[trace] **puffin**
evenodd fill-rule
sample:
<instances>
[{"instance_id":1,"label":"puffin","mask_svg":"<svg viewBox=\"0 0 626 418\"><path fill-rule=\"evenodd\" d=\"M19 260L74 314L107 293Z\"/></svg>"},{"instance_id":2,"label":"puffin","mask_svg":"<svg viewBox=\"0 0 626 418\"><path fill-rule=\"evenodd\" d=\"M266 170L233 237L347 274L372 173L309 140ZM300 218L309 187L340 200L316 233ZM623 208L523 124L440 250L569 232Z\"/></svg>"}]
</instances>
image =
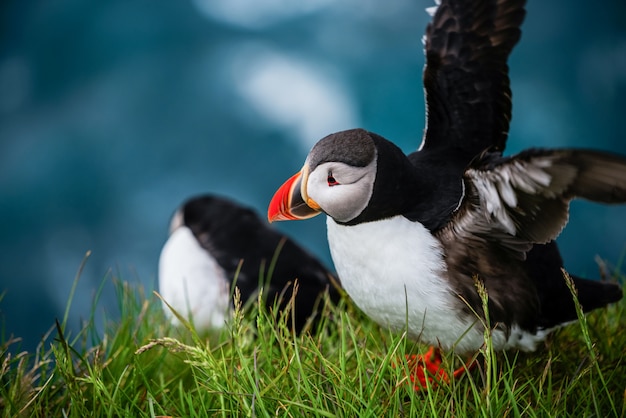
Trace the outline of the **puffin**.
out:
<instances>
[{"instance_id":1,"label":"puffin","mask_svg":"<svg viewBox=\"0 0 626 418\"><path fill-rule=\"evenodd\" d=\"M308 219L321 213L327 214L327 236L332 259L346 293L365 314L382 326L402 332L433 347L425 355L416 357L418 367L410 377L418 389L434 378L450 379L440 367L442 349L470 357L484 347L486 330L490 333L493 349L532 351L554 330L578 318L555 239L567 223L570 201L577 198L608 204L626 203L626 158L611 153L584 149L529 149L512 156L504 155L512 108L507 59L521 35L521 25L525 16L525 0L442 0L427 10L432 16L423 39L425 54L423 77L426 106L426 125L420 146L408 155L392 142L375 133L358 128L327 135L312 147L301 170L279 187L269 204L268 221ZM621 300L623 293L618 284L570 276L584 313ZM486 315L478 285L487 291ZM468 369L469 364L454 371L456 377Z\"/></svg>"},{"instance_id":2,"label":"puffin","mask_svg":"<svg viewBox=\"0 0 626 418\"><path fill-rule=\"evenodd\" d=\"M159 288L165 314L175 326L180 322L172 309L192 323L198 331L223 328L234 308L234 287L238 288L243 303L257 297L262 288L262 296L269 310L279 309L274 314L282 313L288 306L293 310L286 315L290 328L300 333L310 321L315 324L323 293L328 292L330 302L337 303L340 298L339 280L320 261L288 237L272 228L253 210L221 196L207 194L192 197L185 201L172 217L169 236L162 249L159 259Z\"/></svg>"}]
</instances>

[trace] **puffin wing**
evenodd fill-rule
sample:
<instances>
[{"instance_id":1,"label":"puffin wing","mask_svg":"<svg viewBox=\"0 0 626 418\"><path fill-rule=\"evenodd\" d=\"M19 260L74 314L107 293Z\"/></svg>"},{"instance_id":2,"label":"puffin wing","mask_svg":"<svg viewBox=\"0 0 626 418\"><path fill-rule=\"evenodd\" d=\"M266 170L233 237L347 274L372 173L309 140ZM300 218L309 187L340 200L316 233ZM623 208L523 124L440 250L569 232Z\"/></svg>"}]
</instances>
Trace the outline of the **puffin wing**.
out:
<instances>
[{"instance_id":1,"label":"puffin wing","mask_svg":"<svg viewBox=\"0 0 626 418\"><path fill-rule=\"evenodd\" d=\"M443 150L460 153L460 157L470 161L484 150L501 151L505 148L511 116L511 93L508 74L507 58L521 36L520 26L525 16L525 0L471 0L453 1L444 0L435 8L432 21L427 27L424 39L426 62L423 77L427 110L427 126L420 149L428 151Z\"/></svg>"},{"instance_id":2,"label":"puffin wing","mask_svg":"<svg viewBox=\"0 0 626 418\"><path fill-rule=\"evenodd\" d=\"M557 150L531 149L512 157L486 156L465 172L465 182L468 193L458 213L457 228L466 234L484 237L490 234L512 248L518 247L512 243L545 243L557 237L567 222L570 201L575 197L603 203L626 203L626 158L612 154L597 151L569 149Z\"/></svg>"},{"instance_id":3,"label":"puffin wing","mask_svg":"<svg viewBox=\"0 0 626 418\"><path fill-rule=\"evenodd\" d=\"M449 279L469 306L480 307L481 302L476 293L473 278L478 277L484 281L489 293L489 311L491 319L508 327L514 323L527 330L535 329L541 302L533 284L535 274L528 270L528 264L522 262L535 244L547 243L556 238L567 222L569 202L576 197L604 203L626 203L626 159L611 154L582 150L529 150L512 157L502 157L498 154L485 155L464 174L465 195L451 222L436 233L444 249L448 266L455 266L448 271Z\"/></svg>"}]
</instances>

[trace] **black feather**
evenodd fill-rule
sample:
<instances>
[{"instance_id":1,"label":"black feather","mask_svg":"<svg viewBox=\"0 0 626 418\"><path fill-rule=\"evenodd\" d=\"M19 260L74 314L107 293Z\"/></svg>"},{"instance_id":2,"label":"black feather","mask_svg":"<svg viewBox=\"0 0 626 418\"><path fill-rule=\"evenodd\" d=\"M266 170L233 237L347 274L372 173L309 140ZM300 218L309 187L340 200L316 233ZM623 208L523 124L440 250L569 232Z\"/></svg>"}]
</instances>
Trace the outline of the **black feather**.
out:
<instances>
[{"instance_id":1,"label":"black feather","mask_svg":"<svg viewBox=\"0 0 626 418\"><path fill-rule=\"evenodd\" d=\"M501 152L505 147L511 116L511 94L507 61L509 54L522 35L520 28L525 16L525 0L500 1L496 0L442 2L426 30L425 41L426 64L423 76L426 95L428 123L424 139L424 150L445 149L449 155L456 154L467 163L485 149Z\"/></svg>"}]
</instances>

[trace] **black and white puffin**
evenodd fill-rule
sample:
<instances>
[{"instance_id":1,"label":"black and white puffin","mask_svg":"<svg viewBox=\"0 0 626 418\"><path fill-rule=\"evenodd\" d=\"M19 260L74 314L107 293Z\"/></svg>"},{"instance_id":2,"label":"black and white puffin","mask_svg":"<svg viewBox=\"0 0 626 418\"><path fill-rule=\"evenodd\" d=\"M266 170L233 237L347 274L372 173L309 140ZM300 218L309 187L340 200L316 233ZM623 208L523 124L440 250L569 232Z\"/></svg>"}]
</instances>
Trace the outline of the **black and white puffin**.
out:
<instances>
[{"instance_id":1,"label":"black and white puffin","mask_svg":"<svg viewBox=\"0 0 626 418\"><path fill-rule=\"evenodd\" d=\"M223 327L232 309L233 280L240 291L243 303L258 294L261 280L264 284L263 296L268 307L273 307L277 300L281 311L290 301L296 279L298 284L293 306L294 328L299 333L316 311L321 294L328 290L331 301L337 302L339 298L337 279L315 258L289 238L271 228L253 210L221 197L210 195L200 195L192 198L183 203L173 217L170 228L170 235L162 250L159 261L159 292L163 299L183 317L190 318L198 330L214 329ZM169 307L164 304L164 311L175 325L179 322Z\"/></svg>"},{"instance_id":2,"label":"black and white puffin","mask_svg":"<svg viewBox=\"0 0 626 418\"><path fill-rule=\"evenodd\" d=\"M323 137L310 151L301 171L282 184L268 206L268 221L306 219L322 212L327 214L328 241L335 268L349 297L372 319L384 326L399 330L408 329L410 336L442 349L468 354L478 351L484 343L484 331L475 313L483 314L474 278L483 282L488 293L490 324L497 324L492 333L494 348L533 351L552 329L577 318L573 301L564 279L560 254L553 241L568 221L569 202L576 197L604 203L626 203L626 158L597 151L569 149L530 149L514 156L503 156L511 114L511 98L507 62L508 56L521 35L520 27L525 15L524 0L443 0L429 11L433 17L424 37L426 61L423 77L427 107L427 124L420 148L407 156L389 140L359 128ZM620 300L623 292L617 284L573 278L585 312Z\"/></svg>"}]
</instances>

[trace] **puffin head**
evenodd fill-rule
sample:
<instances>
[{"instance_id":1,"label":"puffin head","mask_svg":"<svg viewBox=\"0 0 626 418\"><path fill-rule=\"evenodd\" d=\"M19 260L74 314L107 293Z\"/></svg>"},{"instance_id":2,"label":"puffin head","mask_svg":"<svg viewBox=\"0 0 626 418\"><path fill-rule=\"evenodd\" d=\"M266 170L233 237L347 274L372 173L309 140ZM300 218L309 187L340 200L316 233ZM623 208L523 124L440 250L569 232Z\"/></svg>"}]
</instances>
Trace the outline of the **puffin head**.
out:
<instances>
[{"instance_id":1,"label":"puffin head","mask_svg":"<svg viewBox=\"0 0 626 418\"><path fill-rule=\"evenodd\" d=\"M368 205L373 192L377 169L377 147L374 140L374 135L362 129L353 129L332 134L320 140L310 151L302 169L283 184L275 194L270 203L268 213L268 221L307 219L323 212L338 222L347 223L358 217Z\"/></svg>"}]
</instances>

